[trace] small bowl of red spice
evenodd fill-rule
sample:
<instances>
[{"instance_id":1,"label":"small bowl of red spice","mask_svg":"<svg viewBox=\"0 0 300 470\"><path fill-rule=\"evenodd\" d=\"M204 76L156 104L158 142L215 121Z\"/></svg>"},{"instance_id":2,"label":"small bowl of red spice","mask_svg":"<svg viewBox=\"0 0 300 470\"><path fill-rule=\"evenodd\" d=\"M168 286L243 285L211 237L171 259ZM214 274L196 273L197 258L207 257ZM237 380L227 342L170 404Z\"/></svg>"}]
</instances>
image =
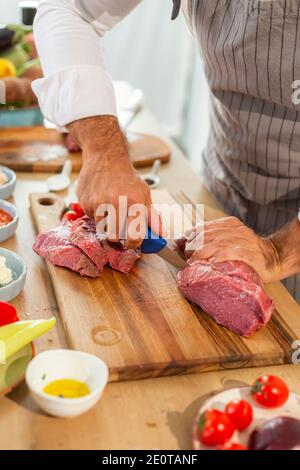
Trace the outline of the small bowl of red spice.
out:
<instances>
[{"instance_id":1,"label":"small bowl of red spice","mask_svg":"<svg viewBox=\"0 0 300 470\"><path fill-rule=\"evenodd\" d=\"M16 207L12 204L4 200L0 200L0 242L6 241L8 239L13 236L16 231L18 224L19 220L19 216Z\"/></svg>"}]
</instances>

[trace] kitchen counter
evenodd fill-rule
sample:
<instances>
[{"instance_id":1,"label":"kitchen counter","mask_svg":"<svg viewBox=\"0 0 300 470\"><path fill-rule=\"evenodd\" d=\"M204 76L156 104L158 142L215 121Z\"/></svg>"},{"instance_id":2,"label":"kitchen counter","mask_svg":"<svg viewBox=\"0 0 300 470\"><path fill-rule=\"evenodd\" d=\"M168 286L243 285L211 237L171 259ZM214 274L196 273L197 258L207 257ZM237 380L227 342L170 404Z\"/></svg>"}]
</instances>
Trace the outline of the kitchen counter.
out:
<instances>
[{"instance_id":1,"label":"kitchen counter","mask_svg":"<svg viewBox=\"0 0 300 470\"><path fill-rule=\"evenodd\" d=\"M292 390L296 392L300 390L300 364L274 367L223 371L111 384L107 388L102 398L95 408L85 415L71 420L61 420L46 416L34 405L24 383L8 396L0 399L0 449L175 449L189 449L191 445L191 430L193 419L199 406L206 397L213 392L237 386L249 385L260 375L267 372L278 375L284 379ZM47 269L42 259L32 256L31 249L35 236L35 231L30 214L28 196L30 192L42 192L46 190L45 179L48 175L19 173L15 199L21 215L17 238L5 242L3 246L18 252L27 262L29 270L25 291L14 303L23 319L48 318L54 315L57 319L57 328L35 342L38 351L68 347ZM202 202L209 206L211 214L220 215L216 202L200 182L199 177L193 172L185 158L176 146L170 142L172 149L172 161L161 169L162 187L173 192L183 190L194 202ZM131 130L165 136L156 122L148 112L144 110L131 126ZM298 312L300 322L300 308L279 283L273 286L280 293L280 301L288 308Z\"/></svg>"}]
</instances>

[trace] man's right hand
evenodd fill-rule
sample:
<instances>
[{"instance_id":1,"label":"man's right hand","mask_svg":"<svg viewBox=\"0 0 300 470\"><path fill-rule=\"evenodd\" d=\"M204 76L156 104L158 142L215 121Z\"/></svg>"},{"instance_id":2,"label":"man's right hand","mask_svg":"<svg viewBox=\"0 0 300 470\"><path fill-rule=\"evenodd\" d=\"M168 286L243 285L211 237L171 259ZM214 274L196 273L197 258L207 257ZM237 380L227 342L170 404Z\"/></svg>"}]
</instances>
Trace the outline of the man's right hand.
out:
<instances>
[{"instance_id":1,"label":"man's right hand","mask_svg":"<svg viewBox=\"0 0 300 470\"><path fill-rule=\"evenodd\" d=\"M91 218L95 218L96 224L105 217L97 216L98 207L110 205L115 208L116 220L115 226L107 226L107 236L110 241L119 241L122 237L122 230L125 225L129 226L132 221L132 217L125 213L125 219L121 219L121 227L119 222L120 210L120 196L126 196L128 208L134 204L143 205L148 215L148 223L154 232L163 235L163 230L160 218L151 208L152 203L150 190L147 184L138 177L130 161L127 143L116 118L112 116L98 116L77 121L69 125L70 133L83 151L83 165L80 174L77 189L79 201L84 210ZM135 248L141 244L143 236L136 239L130 231L125 241L126 247Z\"/></svg>"}]
</instances>

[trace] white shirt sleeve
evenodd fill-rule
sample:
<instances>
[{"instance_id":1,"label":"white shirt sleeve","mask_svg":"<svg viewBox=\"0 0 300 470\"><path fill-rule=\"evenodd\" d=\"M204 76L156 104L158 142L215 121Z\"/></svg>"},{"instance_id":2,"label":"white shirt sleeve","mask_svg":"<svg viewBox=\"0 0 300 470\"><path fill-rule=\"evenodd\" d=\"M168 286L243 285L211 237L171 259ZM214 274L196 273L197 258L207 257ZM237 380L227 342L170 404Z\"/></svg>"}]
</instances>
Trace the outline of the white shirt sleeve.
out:
<instances>
[{"instance_id":1,"label":"white shirt sleeve","mask_svg":"<svg viewBox=\"0 0 300 470\"><path fill-rule=\"evenodd\" d=\"M34 26L34 32L38 50L45 78L34 81L32 87L38 98L41 109L46 118L61 128L77 120L88 117L102 115L116 115L116 105L112 81L105 67L100 38L113 27L135 7L139 4L140 0L42 0L38 8Z\"/></svg>"}]
</instances>

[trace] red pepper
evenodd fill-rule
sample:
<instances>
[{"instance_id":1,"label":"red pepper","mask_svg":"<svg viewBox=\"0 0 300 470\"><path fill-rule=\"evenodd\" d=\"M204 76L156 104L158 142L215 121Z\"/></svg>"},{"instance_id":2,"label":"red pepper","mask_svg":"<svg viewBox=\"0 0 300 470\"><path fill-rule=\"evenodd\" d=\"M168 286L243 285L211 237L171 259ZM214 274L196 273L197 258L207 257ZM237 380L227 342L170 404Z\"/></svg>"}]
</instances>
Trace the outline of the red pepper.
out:
<instances>
[{"instance_id":1,"label":"red pepper","mask_svg":"<svg viewBox=\"0 0 300 470\"><path fill-rule=\"evenodd\" d=\"M63 220L65 220L71 222L72 222L80 218L76 212L72 210L68 210L63 216Z\"/></svg>"},{"instance_id":2,"label":"red pepper","mask_svg":"<svg viewBox=\"0 0 300 470\"><path fill-rule=\"evenodd\" d=\"M80 204L78 203L71 203L70 206L70 210L76 212L76 215L77 213L79 218L80 216L80 218L84 216L85 214L85 213Z\"/></svg>"},{"instance_id":3,"label":"red pepper","mask_svg":"<svg viewBox=\"0 0 300 470\"><path fill-rule=\"evenodd\" d=\"M17 322L20 320L17 314L16 310L13 306L9 304L4 302L0 302L0 327L3 326L13 323Z\"/></svg>"}]
</instances>

